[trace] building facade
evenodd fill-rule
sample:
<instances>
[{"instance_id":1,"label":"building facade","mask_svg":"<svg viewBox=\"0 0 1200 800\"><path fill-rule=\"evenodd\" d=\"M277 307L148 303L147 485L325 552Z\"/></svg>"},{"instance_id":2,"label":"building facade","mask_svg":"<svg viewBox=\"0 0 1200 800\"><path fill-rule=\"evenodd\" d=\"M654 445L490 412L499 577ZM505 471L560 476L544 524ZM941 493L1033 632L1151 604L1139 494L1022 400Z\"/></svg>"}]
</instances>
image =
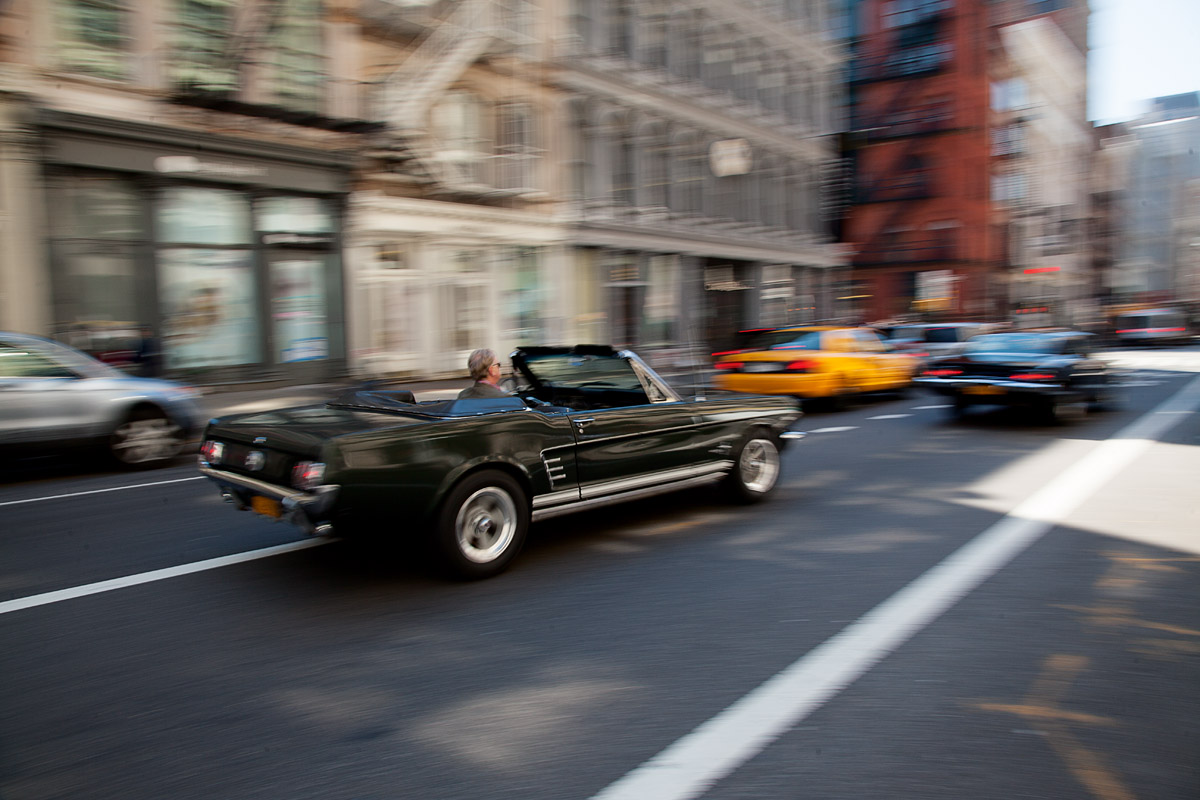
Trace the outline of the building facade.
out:
<instances>
[{"instance_id":1,"label":"building facade","mask_svg":"<svg viewBox=\"0 0 1200 800\"><path fill-rule=\"evenodd\" d=\"M852 203L843 220L842 235L854 255L853 283L845 288L864 319L917 316L999 319L1037 307L1042 322L1090 297L1091 272L1084 231L1089 196L1086 163L1094 144L1084 110L1087 3L1070 0L984 2L980 0L862 0L853 4L849 82L851 115L845 148L853 185Z\"/></svg>"},{"instance_id":2,"label":"building facade","mask_svg":"<svg viewBox=\"0 0 1200 800\"><path fill-rule=\"evenodd\" d=\"M54 336L115 361L128 352L138 331L148 329L162 344L166 374L200 382L461 374L467 353L483 345L502 352L526 343L595 341L634 346L678 361L718 346L740 327L827 318L836 312L830 296L842 258L827 228L842 56L828 34L832 16L824 0L782 2L581 0L577 2L330 0L10 0L0 20L0 227L0 326Z\"/></svg>"}]
</instances>

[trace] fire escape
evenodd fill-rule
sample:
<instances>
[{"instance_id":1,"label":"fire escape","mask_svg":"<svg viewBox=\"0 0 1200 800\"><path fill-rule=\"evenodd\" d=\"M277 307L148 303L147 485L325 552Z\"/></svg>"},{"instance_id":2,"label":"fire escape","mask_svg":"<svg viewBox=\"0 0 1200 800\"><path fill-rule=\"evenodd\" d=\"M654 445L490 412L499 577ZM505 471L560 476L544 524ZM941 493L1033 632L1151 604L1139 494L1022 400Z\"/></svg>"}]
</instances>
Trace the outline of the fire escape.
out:
<instances>
[{"instance_id":1,"label":"fire escape","mask_svg":"<svg viewBox=\"0 0 1200 800\"><path fill-rule=\"evenodd\" d=\"M462 0L453 4L448 13L423 25L425 29L416 46L400 64L380 81L375 89L373 117L385 123L389 135L382 151L393 162L416 170L431 180L436 193L463 196L494 196L506 193L464 166L438 137L429 122L430 113L437 100L479 59L507 56L517 60L526 58L532 38L533 7L523 0ZM401 5L385 0L376 0L375 5L393 6L393 13L406 14ZM491 159L505 158L492 154Z\"/></svg>"},{"instance_id":2,"label":"fire escape","mask_svg":"<svg viewBox=\"0 0 1200 800\"><path fill-rule=\"evenodd\" d=\"M938 91L928 79L945 71L955 60L954 45L944 31L952 6L944 0L932 0L913 12L913 16L889 31L890 38L883 47L854 57L850 76L851 88L859 97L854 109L848 149L856 167L856 187L853 200L859 223L853 235L859 247L853 261L856 268L910 265L915 269L953 260L959 253L949 234L934 234L909 221L920 213L922 201L936 196L935 173L929 166L930 137L956 130L956 107L946 90ZM861 225L866 207L885 203L887 208L865 231ZM870 161L869 184L864 177L862 166Z\"/></svg>"}]
</instances>

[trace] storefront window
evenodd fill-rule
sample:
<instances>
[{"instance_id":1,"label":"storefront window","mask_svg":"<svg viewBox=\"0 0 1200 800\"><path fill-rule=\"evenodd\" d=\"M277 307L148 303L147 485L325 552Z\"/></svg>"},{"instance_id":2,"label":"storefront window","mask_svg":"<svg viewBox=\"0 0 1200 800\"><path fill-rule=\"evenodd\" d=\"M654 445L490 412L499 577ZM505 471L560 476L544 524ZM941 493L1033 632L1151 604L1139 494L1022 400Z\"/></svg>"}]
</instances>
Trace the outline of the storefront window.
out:
<instances>
[{"instance_id":1,"label":"storefront window","mask_svg":"<svg viewBox=\"0 0 1200 800\"><path fill-rule=\"evenodd\" d=\"M251 252L244 250L170 249L159 252L159 288L164 319L163 344L167 367L171 369L189 369L257 363L261 360L260 341Z\"/></svg>"},{"instance_id":2,"label":"storefront window","mask_svg":"<svg viewBox=\"0 0 1200 800\"><path fill-rule=\"evenodd\" d=\"M323 283L325 272L324 259L318 256L282 258L271 264L271 300L276 361L280 363L315 360L327 358L329 349L326 323L326 295Z\"/></svg>"},{"instance_id":3,"label":"storefront window","mask_svg":"<svg viewBox=\"0 0 1200 800\"><path fill-rule=\"evenodd\" d=\"M648 283L645 299L645 320L643 328L646 343L660 345L669 344L675 341L674 328L679 315L679 279L676 259L670 256L658 255L649 258L648 269Z\"/></svg>"},{"instance_id":4,"label":"storefront window","mask_svg":"<svg viewBox=\"0 0 1200 800\"><path fill-rule=\"evenodd\" d=\"M164 191L158 210L159 241L172 243L224 245L249 244L251 239L249 204L245 195L236 191L191 187L172 187Z\"/></svg>"},{"instance_id":5,"label":"storefront window","mask_svg":"<svg viewBox=\"0 0 1200 800\"><path fill-rule=\"evenodd\" d=\"M109 176L73 173L68 176L61 176L52 183L51 193L54 213L49 216L55 236L69 238L132 240L143 238L142 203L133 186L124 180Z\"/></svg>"},{"instance_id":6,"label":"storefront window","mask_svg":"<svg viewBox=\"0 0 1200 800\"><path fill-rule=\"evenodd\" d=\"M451 352L466 351L483 346L479 343L486 341L489 334L488 327L489 318L485 300L486 296L486 287L480 283L441 286L442 318L451 322L446 349Z\"/></svg>"},{"instance_id":7,"label":"storefront window","mask_svg":"<svg viewBox=\"0 0 1200 800\"><path fill-rule=\"evenodd\" d=\"M539 264L538 251L531 248L519 248L511 251L510 258L511 262L504 271L509 275L511 281L507 295L507 313L510 329L507 333L515 344L541 344L544 337L543 324L541 312L543 308L541 282L539 278Z\"/></svg>"}]
</instances>

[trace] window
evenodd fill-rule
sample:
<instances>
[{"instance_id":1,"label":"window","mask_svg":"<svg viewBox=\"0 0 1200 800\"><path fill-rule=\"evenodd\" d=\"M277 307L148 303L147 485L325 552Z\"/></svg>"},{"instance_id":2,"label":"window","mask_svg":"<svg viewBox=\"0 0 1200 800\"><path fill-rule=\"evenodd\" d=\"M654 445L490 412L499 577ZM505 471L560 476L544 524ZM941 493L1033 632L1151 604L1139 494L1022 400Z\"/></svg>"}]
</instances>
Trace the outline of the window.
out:
<instances>
[{"instance_id":1,"label":"window","mask_svg":"<svg viewBox=\"0 0 1200 800\"><path fill-rule=\"evenodd\" d=\"M643 205L655 208L663 208L667 206L669 148L665 131L659 128L654 128L644 137L645 145L642 149L643 167L641 172L643 179Z\"/></svg>"},{"instance_id":2,"label":"window","mask_svg":"<svg viewBox=\"0 0 1200 800\"><path fill-rule=\"evenodd\" d=\"M511 103L500 106L497 112L499 119L497 149L499 167L496 186L507 189L524 189L533 188L535 184L534 171L537 155L535 148L534 117L531 107L527 104Z\"/></svg>"},{"instance_id":3,"label":"window","mask_svg":"<svg viewBox=\"0 0 1200 800\"><path fill-rule=\"evenodd\" d=\"M60 64L63 69L107 79L124 80L130 77L130 48L132 41L130 30L130 12L127 0L60 0L57 6L57 16Z\"/></svg>"},{"instance_id":4,"label":"window","mask_svg":"<svg viewBox=\"0 0 1200 800\"><path fill-rule=\"evenodd\" d=\"M634 160L634 148L633 143L628 133L622 130L618 132L618 138L613 144L613 163L612 184L613 202L617 205L632 207L635 203L633 166Z\"/></svg>"},{"instance_id":5,"label":"window","mask_svg":"<svg viewBox=\"0 0 1200 800\"><path fill-rule=\"evenodd\" d=\"M322 57L321 28L322 23L321 0L281 0L274 9L268 6L267 14L273 10L276 16L267 39L267 95L274 103L289 109L317 113L322 110L323 88L325 69Z\"/></svg>"},{"instance_id":6,"label":"window","mask_svg":"<svg viewBox=\"0 0 1200 800\"><path fill-rule=\"evenodd\" d=\"M432 113L433 131L439 151L437 155L442 162L459 171L462 179L476 183L485 183L487 161L492 151L492 142L487 133L488 127L485 103L474 93L464 90L452 90L435 106Z\"/></svg>"},{"instance_id":7,"label":"window","mask_svg":"<svg viewBox=\"0 0 1200 800\"><path fill-rule=\"evenodd\" d=\"M71 378L76 377L75 373L45 357L26 349L0 344L0 378Z\"/></svg>"},{"instance_id":8,"label":"window","mask_svg":"<svg viewBox=\"0 0 1200 800\"><path fill-rule=\"evenodd\" d=\"M232 62L228 49L231 44L230 36L233 26L235 0L175 0L174 6L176 23L173 46L174 54L169 67L171 81L178 89L214 92L231 92L238 88L237 66Z\"/></svg>"}]
</instances>

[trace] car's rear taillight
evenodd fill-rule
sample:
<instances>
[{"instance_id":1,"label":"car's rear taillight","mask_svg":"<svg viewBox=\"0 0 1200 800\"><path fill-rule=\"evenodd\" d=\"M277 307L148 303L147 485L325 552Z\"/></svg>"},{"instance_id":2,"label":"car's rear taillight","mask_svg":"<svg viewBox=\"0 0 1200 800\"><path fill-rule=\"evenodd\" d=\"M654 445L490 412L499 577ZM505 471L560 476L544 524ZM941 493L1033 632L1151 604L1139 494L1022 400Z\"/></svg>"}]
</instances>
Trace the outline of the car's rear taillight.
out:
<instances>
[{"instance_id":1,"label":"car's rear taillight","mask_svg":"<svg viewBox=\"0 0 1200 800\"><path fill-rule=\"evenodd\" d=\"M806 360L797 360L791 362L786 365L785 370L789 372L808 372L815 369L817 365L816 361Z\"/></svg>"},{"instance_id":2,"label":"car's rear taillight","mask_svg":"<svg viewBox=\"0 0 1200 800\"><path fill-rule=\"evenodd\" d=\"M1050 373L1015 373L1010 376L1011 380L1026 381L1053 380L1056 376Z\"/></svg>"},{"instance_id":3,"label":"car's rear taillight","mask_svg":"<svg viewBox=\"0 0 1200 800\"><path fill-rule=\"evenodd\" d=\"M224 444L211 440L207 440L201 445L200 452L201 459L210 465L217 465L221 463L224 453Z\"/></svg>"},{"instance_id":4,"label":"car's rear taillight","mask_svg":"<svg viewBox=\"0 0 1200 800\"><path fill-rule=\"evenodd\" d=\"M944 377L962 374L962 370L947 368L940 368L938 369L929 369L923 370L922 375L933 377Z\"/></svg>"},{"instance_id":5,"label":"car's rear taillight","mask_svg":"<svg viewBox=\"0 0 1200 800\"><path fill-rule=\"evenodd\" d=\"M326 464L319 462L302 461L296 463L292 471L292 484L297 488L307 490L315 488L324 482Z\"/></svg>"},{"instance_id":6,"label":"car's rear taillight","mask_svg":"<svg viewBox=\"0 0 1200 800\"><path fill-rule=\"evenodd\" d=\"M715 369L722 370L736 370L742 368L744 362L732 361L722 361L714 364Z\"/></svg>"}]
</instances>

